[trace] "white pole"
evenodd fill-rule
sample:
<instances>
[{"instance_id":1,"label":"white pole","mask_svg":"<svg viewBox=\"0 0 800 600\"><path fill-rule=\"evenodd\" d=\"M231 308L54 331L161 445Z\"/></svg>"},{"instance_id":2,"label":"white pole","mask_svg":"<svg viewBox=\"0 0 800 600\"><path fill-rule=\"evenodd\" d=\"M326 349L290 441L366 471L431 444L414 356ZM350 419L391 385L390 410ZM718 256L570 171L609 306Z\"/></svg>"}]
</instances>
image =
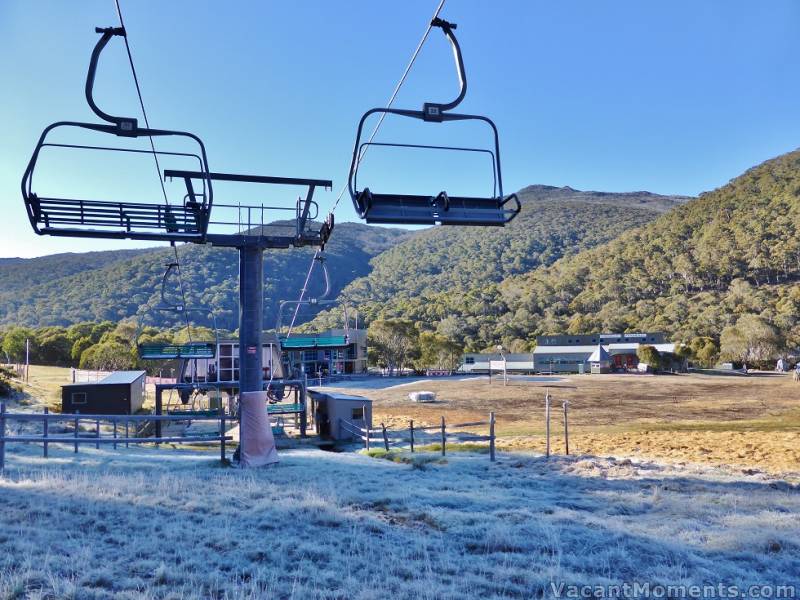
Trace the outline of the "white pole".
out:
<instances>
[{"instance_id":1,"label":"white pole","mask_svg":"<svg viewBox=\"0 0 800 600\"><path fill-rule=\"evenodd\" d=\"M25 381L28 382L29 380L29 348L30 350L29 338L26 338L26 362L25 377Z\"/></svg>"}]
</instances>

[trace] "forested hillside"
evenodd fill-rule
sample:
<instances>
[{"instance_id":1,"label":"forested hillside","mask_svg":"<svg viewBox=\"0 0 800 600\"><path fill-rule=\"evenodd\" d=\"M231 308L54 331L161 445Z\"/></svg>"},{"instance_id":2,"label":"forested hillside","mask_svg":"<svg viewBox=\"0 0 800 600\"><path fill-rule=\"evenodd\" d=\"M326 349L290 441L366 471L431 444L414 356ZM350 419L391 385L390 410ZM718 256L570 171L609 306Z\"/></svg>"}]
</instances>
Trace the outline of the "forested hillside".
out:
<instances>
[{"instance_id":1,"label":"forested hillside","mask_svg":"<svg viewBox=\"0 0 800 600\"><path fill-rule=\"evenodd\" d=\"M108 267L112 264L134 257L151 253L155 249L134 249L130 250L108 251L81 253L67 253L51 255L31 259L13 258L6 258L0 259L0 293L22 292L34 285L51 282L55 276L62 277Z\"/></svg>"},{"instance_id":2,"label":"forested hillside","mask_svg":"<svg viewBox=\"0 0 800 600\"><path fill-rule=\"evenodd\" d=\"M496 286L510 276L521 274L605 242L656 218L665 211L688 200L684 197L664 196L641 192L619 194L577 191L567 187L531 186L519 192L524 211L508 226L504 228L439 227L425 230L374 258L370 274L354 281L343 290L340 300L356 308L367 321L383 318L406 318L419 322L425 329L437 328L459 342L483 343L492 337L491 327L493 316L505 310L493 303L498 294ZM327 326L340 317L337 311L331 311L318 317L312 326ZM469 323L466 330L453 319L460 314L468 315Z\"/></svg>"},{"instance_id":3,"label":"forested hillside","mask_svg":"<svg viewBox=\"0 0 800 600\"><path fill-rule=\"evenodd\" d=\"M32 326L65 325L87 321L118 321L136 314L141 305L157 303L165 264L175 259L171 248L57 255L34 259L0 262L0 325L25 325ZM220 327L232 330L237 327L238 277L238 257L236 251L189 244L179 247L183 278L188 291L188 304L208 306L215 310ZM338 224L326 251L334 295L351 281L368 273L370 259L412 234L405 230L375 227L352 223ZM265 256L265 317L267 325L273 326L278 302L285 299L296 299L308 269L313 249L281 251L266 251ZM312 284L317 291L321 288L322 277Z\"/></svg>"},{"instance_id":4,"label":"forested hillside","mask_svg":"<svg viewBox=\"0 0 800 600\"><path fill-rule=\"evenodd\" d=\"M613 194L533 185L520 192L524 212L507 228L435 228L411 231L347 223L340 223L326 249L334 296L343 294L366 316L373 319L382 313L439 320L447 316L440 301L429 302L439 294L453 294L458 298L475 285L496 284L511 275L520 274L580 250L600 244L632 228L647 222L686 198L660 196L644 192ZM0 325L52 326L83 322L118 321L135 315L142 305L157 303L164 266L174 258L170 248L55 255L33 259L5 259L0 262ZM238 292L238 258L234 251L194 245L179 246L184 281L188 291L188 304L214 308L221 328L236 329ZM268 251L265 258L265 317L267 326L273 325L279 300L297 298L309 265L312 250ZM316 324L341 325L341 313L333 310L329 318ZM299 314L301 322L314 318L315 311ZM319 292L321 277L312 282L311 294Z\"/></svg>"},{"instance_id":5,"label":"forested hillside","mask_svg":"<svg viewBox=\"0 0 800 600\"><path fill-rule=\"evenodd\" d=\"M704 335L742 349L730 356L766 356L783 348L792 349L800 347L800 155L798 150L763 163L718 189L673 210L648 225L627 232L611 242L562 259L549 267L507 278L500 286L476 287L465 294L442 293L428 300L443 320L433 325L473 347L485 347L501 341L511 347L530 347L536 335L546 333L599 331L660 330L685 341Z\"/></svg>"}]
</instances>

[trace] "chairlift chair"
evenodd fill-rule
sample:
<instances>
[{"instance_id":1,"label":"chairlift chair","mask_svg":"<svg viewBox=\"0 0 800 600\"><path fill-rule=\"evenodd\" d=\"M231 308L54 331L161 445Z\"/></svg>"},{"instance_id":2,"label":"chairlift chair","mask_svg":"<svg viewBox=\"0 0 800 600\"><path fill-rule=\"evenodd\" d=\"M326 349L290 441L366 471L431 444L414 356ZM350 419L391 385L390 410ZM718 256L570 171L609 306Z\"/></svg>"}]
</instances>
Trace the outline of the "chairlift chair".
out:
<instances>
[{"instance_id":1,"label":"chairlift chair","mask_svg":"<svg viewBox=\"0 0 800 600\"><path fill-rule=\"evenodd\" d=\"M359 121L348 182L348 188L358 215L368 223L434 225L503 226L511 221L522 209L516 194L504 196L501 169L499 139L497 128L493 121L486 116L454 113L448 112L463 101L467 88L467 81L460 46L454 34L455 25L437 17L430 24L442 30L452 46L460 85L460 92L456 99L446 104L425 102L422 110L415 110L388 108L374 108L366 112ZM471 197L450 195L444 190L432 195L419 195L379 193L367 187L358 188L358 170L364 151L370 146L396 147L485 153L491 157L494 180L492 197ZM361 142L365 121L374 114L389 114L412 118L431 123L472 120L486 123L492 129L494 140L494 150L474 148L412 144Z\"/></svg>"},{"instance_id":2,"label":"chairlift chair","mask_svg":"<svg viewBox=\"0 0 800 600\"><path fill-rule=\"evenodd\" d=\"M95 28L101 35L92 53L85 86L86 100L93 112L108 124L59 121L46 127L40 137L23 176L21 188L30 222L35 232L41 235L98 238L200 242L204 241L213 200L213 193L205 147L199 136L187 132L139 127L137 118L113 116L100 109L94 101L93 90L98 61L102 51L113 37L125 37L126 33L123 27ZM34 191L34 175L41 151L48 147L97 150L102 151L188 157L197 161L199 170L203 173L202 190L197 192L187 181L187 193L183 204L120 202L109 199L97 200L44 196ZM190 140L198 149L196 153L153 151L128 148L55 143L48 140L51 132L59 129L77 129L94 131L119 137L132 138L173 136Z\"/></svg>"},{"instance_id":3,"label":"chairlift chair","mask_svg":"<svg viewBox=\"0 0 800 600\"><path fill-rule=\"evenodd\" d=\"M216 357L216 351L219 344L219 335L214 311L208 308L188 307L181 304L172 304L167 300L165 286L171 272L178 267L178 263L169 263L162 278L161 289L161 303L145 312L141 315L137 331L136 344L139 358L143 360L205 359L212 360ZM141 342L144 326L144 319L149 314L171 314L180 316L185 322L188 330L191 315L200 315L208 321L213 331L214 340L191 340L185 343Z\"/></svg>"},{"instance_id":4,"label":"chairlift chair","mask_svg":"<svg viewBox=\"0 0 800 600\"><path fill-rule=\"evenodd\" d=\"M314 336L282 336L281 332L283 328L283 315L285 307L289 306L298 309L302 306L319 306L336 304L338 300L328 299L331 289L330 276L326 264L326 257L320 253L315 258L315 263L319 263L323 275L325 286L323 293L316 297L303 300L284 300L279 303L278 314L276 325L276 332L283 350L295 350L334 349L346 347L349 343L349 326L346 306L344 307L345 335L324 337Z\"/></svg>"}]
</instances>

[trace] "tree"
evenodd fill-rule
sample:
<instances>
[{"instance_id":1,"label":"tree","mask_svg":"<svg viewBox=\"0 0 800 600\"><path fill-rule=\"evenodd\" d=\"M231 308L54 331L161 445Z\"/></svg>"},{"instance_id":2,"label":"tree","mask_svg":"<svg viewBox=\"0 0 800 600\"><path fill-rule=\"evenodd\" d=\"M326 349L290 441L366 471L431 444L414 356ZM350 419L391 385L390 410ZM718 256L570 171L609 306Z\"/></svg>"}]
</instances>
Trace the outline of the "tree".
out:
<instances>
[{"instance_id":1,"label":"tree","mask_svg":"<svg viewBox=\"0 0 800 600\"><path fill-rule=\"evenodd\" d=\"M418 356L419 348L419 332L411 321L399 320L379 320L371 323L368 329L368 341L369 351L368 356L370 363L388 369L392 374L408 365Z\"/></svg>"},{"instance_id":2,"label":"tree","mask_svg":"<svg viewBox=\"0 0 800 600\"><path fill-rule=\"evenodd\" d=\"M721 357L728 360L752 364L765 363L774 359L779 353L782 346L782 339L777 329L760 316L752 314L745 314L739 318L734 326L725 327L720 337Z\"/></svg>"},{"instance_id":3,"label":"tree","mask_svg":"<svg viewBox=\"0 0 800 600\"><path fill-rule=\"evenodd\" d=\"M419 357L415 364L419 370L428 368L448 370L455 370L459 366L463 349L460 345L452 341L441 335L430 332L424 332L419 335Z\"/></svg>"},{"instance_id":4,"label":"tree","mask_svg":"<svg viewBox=\"0 0 800 600\"><path fill-rule=\"evenodd\" d=\"M696 337L690 341L689 348L693 359L702 366L711 367L716 363L719 355L719 348L715 341L709 337Z\"/></svg>"},{"instance_id":5,"label":"tree","mask_svg":"<svg viewBox=\"0 0 800 600\"><path fill-rule=\"evenodd\" d=\"M128 370L136 368L136 359L130 346L116 341L105 341L94 345L89 348L82 353L79 366L83 369L112 370Z\"/></svg>"},{"instance_id":6,"label":"tree","mask_svg":"<svg viewBox=\"0 0 800 600\"><path fill-rule=\"evenodd\" d=\"M641 345L637 350L637 356L640 362L644 363L654 370L658 370L661 366L661 355L655 347L650 345Z\"/></svg>"},{"instance_id":7,"label":"tree","mask_svg":"<svg viewBox=\"0 0 800 600\"><path fill-rule=\"evenodd\" d=\"M94 344L90 336L85 336L79 338L73 343L70 354L73 363L80 363L83 353Z\"/></svg>"},{"instance_id":8,"label":"tree","mask_svg":"<svg viewBox=\"0 0 800 600\"><path fill-rule=\"evenodd\" d=\"M35 340L35 332L29 328L19 327L12 327L6 333L3 339L2 346L2 351L10 361L24 362L26 354L26 340L29 340L33 351Z\"/></svg>"},{"instance_id":9,"label":"tree","mask_svg":"<svg viewBox=\"0 0 800 600\"><path fill-rule=\"evenodd\" d=\"M47 327L36 330L36 347L35 362L47 365L69 365L71 362L71 356L72 342L69 340L66 329L62 327Z\"/></svg>"}]
</instances>

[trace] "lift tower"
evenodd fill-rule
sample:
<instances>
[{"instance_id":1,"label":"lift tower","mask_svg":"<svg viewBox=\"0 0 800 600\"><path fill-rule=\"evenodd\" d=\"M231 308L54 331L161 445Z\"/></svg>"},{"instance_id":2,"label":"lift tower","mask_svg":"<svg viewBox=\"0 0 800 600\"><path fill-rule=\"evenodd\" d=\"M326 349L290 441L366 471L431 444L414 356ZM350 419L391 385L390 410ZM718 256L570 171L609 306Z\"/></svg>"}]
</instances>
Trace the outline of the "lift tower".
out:
<instances>
[{"instance_id":1,"label":"lift tower","mask_svg":"<svg viewBox=\"0 0 800 600\"><path fill-rule=\"evenodd\" d=\"M21 186L28 217L35 232L40 235L83 238L139 240L194 243L237 249L239 256L239 336L239 392L263 391L264 386L262 348L263 314L263 250L310 246L323 248L333 230L332 214L323 224L316 221L320 209L313 198L316 187L331 188L332 182L328 180L249 175L213 172L209 169L205 146L198 136L187 132L140 127L136 118L114 116L100 109L92 96L99 55L112 38L127 36L124 27L96 28L101 36L93 50L86 79L85 94L88 105L103 122L97 123L62 121L51 124L42 133L24 173ZM183 180L186 189L181 203L169 204L165 189L163 202L124 202L106 199L89 199L38 194L35 190L34 176L40 155L49 148L137 154L151 154L155 157L161 186L165 180ZM300 187L305 189L305 196L298 197L293 208L242 203L238 198L235 204L214 203L214 182L225 182ZM112 147L108 144L87 145L84 141L87 131L120 138L179 138L194 144L194 152L171 152L124 147ZM197 170L164 169L162 174L158 160L178 159L196 162ZM49 137L55 132L83 132L80 143L52 142ZM284 216L279 222L266 219L276 214Z\"/></svg>"}]
</instances>

